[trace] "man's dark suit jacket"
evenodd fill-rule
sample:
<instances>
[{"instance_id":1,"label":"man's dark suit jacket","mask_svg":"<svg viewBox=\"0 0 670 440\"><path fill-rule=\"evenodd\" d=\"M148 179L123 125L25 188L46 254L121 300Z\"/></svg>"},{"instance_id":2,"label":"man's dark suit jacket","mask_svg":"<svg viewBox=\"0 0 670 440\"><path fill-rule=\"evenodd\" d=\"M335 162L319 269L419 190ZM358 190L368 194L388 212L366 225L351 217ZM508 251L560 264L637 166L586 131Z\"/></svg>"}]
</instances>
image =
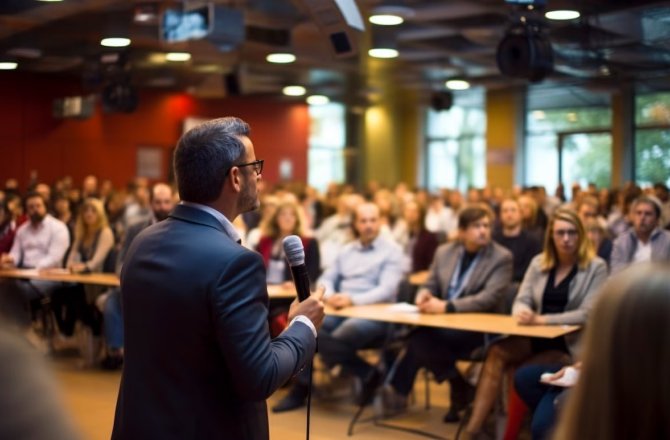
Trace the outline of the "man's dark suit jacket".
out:
<instances>
[{"instance_id":1,"label":"man's dark suit jacket","mask_svg":"<svg viewBox=\"0 0 670 440\"><path fill-rule=\"evenodd\" d=\"M268 439L266 398L301 369L315 351L315 339L309 327L299 322L291 326L278 337L271 341L267 321L268 300L263 262L259 254L245 249L226 235L220 222L206 211L179 204L168 219L143 230L130 246L121 274L122 303L125 317L125 358L112 439Z\"/></svg>"}]
</instances>

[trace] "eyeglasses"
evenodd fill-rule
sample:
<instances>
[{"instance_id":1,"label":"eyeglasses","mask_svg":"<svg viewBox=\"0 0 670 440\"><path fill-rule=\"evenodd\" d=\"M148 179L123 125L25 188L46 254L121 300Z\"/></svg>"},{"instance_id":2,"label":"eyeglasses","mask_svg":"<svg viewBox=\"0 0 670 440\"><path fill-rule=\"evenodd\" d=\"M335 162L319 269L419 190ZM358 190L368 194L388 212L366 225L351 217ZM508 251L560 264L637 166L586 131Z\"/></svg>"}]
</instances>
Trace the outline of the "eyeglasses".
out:
<instances>
[{"instance_id":1,"label":"eyeglasses","mask_svg":"<svg viewBox=\"0 0 670 440\"><path fill-rule=\"evenodd\" d=\"M264 162L264 160L257 160L252 162L233 165L239 168L250 166L252 166L256 174L259 175L262 173Z\"/></svg>"},{"instance_id":2,"label":"eyeglasses","mask_svg":"<svg viewBox=\"0 0 670 440\"><path fill-rule=\"evenodd\" d=\"M579 232L575 229L566 229L564 230L557 230L553 231L554 236L559 237L568 236L568 238L573 238L577 236Z\"/></svg>"}]
</instances>

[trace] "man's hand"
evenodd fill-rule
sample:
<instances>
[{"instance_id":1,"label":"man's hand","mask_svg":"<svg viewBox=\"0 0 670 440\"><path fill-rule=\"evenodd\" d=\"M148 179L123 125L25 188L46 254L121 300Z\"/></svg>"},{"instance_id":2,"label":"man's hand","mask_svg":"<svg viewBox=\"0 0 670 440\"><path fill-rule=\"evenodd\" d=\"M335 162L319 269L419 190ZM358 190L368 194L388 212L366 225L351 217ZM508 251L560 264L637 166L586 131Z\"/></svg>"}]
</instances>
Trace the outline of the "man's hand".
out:
<instances>
[{"instance_id":1,"label":"man's hand","mask_svg":"<svg viewBox=\"0 0 670 440\"><path fill-rule=\"evenodd\" d=\"M11 255L7 253L4 253L0 255L0 267L5 268L10 268L15 267L15 264L13 259Z\"/></svg>"},{"instance_id":2,"label":"man's hand","mask_svg":"<svg viewBox=\"0 0 670 440\"><path fill-rule=\"evenodd\" d=\"M290 322L296 315L303 315L310 319L317 330L321 327L325 315L324 306L322 299L325 291L325 286L319 286L316 291L311 294L308 298L301 302L297 299L291 304L288 316Z\"/></svg>"},{"instance_id":3,"label":"man's hand","mask_svg":"<svg viewBox=\"0 0 670 440\"><path fill-rule=\"evenodd\" d=\"M438 298L433 296L427 289L423 289L418 292L416 297L415 302L418 307L420 312L423 313L434 314L445 313L446 309L447 301Z\"/></svg>"},{"instance_id":4,"label":"man's hand","mask_svg":"<svg viewBox=\"0 0 670 440\"><path fill-rule=\"evenodd\" d=\"M353 303L349 294L343 293L335 293L326 299L326 304L336 309L344 308L352 305Z\"/></svg>"},{"instance_id":5,"label":"man's hand","mask_svg":"<svg viewBox=\"0 0 670 440\"><path fill-rule=\"evenodd\" d=\"M73 264L69 266L69 270L73 273L77 274L86 272L87 271L87 267L85 263L73 263Z\"/></svg>"}]
</instances>

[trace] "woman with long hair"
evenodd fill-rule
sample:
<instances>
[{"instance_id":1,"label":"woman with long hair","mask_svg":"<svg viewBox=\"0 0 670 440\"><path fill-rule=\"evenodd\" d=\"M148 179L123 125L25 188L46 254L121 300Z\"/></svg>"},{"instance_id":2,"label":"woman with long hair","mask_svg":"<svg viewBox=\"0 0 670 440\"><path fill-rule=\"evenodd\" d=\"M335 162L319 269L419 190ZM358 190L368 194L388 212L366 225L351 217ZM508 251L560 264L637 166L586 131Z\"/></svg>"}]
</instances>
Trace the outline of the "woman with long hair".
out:
<instances>
[{"instance_id":1,"label":"woman with long hair","mask_svg":"<svg viewBox=\"0 0 670 440\"><path fill-rule=\"evenodd\" d=\"M543 252L535 257L527 270L512 308L512 314L520 325L584 325L596 295L607 276L607 265L601 258L597 257L578 216L572 210L558 209L550 219L545 236ZM569 364L576 353L579 334L573 333L561 338L547 339L512 336L496 342L489 348L478 384L472 414L465 431L473 439L479 433L501 389L505 371L525 363L548 363Z\"/></svg>"},{"instance_id":2,"label":"woman with long hair","mask_svg":"<svg viewBox=\"0 0 670 440\"><path fill-rule=\"evenodd\" d=\"M611 278L604 288L586 332L582 359L583 363L578 383L567 399L554 439L625 440L632 439L645 440L670 439L670 381L667 374L670 369L670 351L667 347L670 333L670 266L666 263L646 263L632 266Z\"/></svg>"},{"instance_id":3,"label":"woman with long hair","mask_svg":"<svg viewBox=\"0 0 670 440\"><path fill-rule=\"evenodd\" d=\"M269 219L263 226L261 236L256 249L262 256L266 266L266 279L268 284L282 284L290 282L292 278L289 266L286 261L283 250L283 239L290 235L297 235L301 239L305 252L305 262L310 282L313 286L320 274L320 260L318 243L316 239L312 238L306 228L306 222L302 213L301 206L291 199L278 204L276 209ZM270 311L270 321L272 334L277 335L282 331L286 324L288 305L276 300Z\"/></svg>"},{"instance_id":4,"label":"woman with long hair","mask_svg":"<svg viewBox=\"0 0 670 440\"><path fill-rule=\"evenodd\" d=\"M75 226L74 241L70 250L66 266L72 273L78 273L101 272L106 259L114 244L114 234L109 226L103 203L99 200L94 198L86 198L81 205ZM62 334L68 337L73 335L77 319L81 320L90 330L94 336L99 336L101 332L101 315L94 305L95 297L102 292L101 286L85 285L71 285L54 292L52 302L58 326ZM90 364L95 353L88 353L90 347L84 347L86 362ZM93 345L87 340L87 346Z\"/></svg>"}]
</instances>

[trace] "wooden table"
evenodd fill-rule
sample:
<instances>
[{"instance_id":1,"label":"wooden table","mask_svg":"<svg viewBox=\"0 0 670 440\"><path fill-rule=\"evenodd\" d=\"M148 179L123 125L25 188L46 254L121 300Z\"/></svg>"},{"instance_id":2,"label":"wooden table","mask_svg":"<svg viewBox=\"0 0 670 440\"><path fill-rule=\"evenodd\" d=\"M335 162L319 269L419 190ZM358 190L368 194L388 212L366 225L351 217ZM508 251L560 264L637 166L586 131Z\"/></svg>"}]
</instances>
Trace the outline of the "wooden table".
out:
<instances>
[{"instance_id":1,"label":"wooden table","mask_svg":"<svg viewBox=\"0 0 670 440\"><path fill-rule=\"evenodd\" d=\"M7 278L30 279L48 281L78 283L116 287L120 286L120 281L118 275L111 273L98 273L74 274L65 269L50 269L46 270L28 269L0 269L0 278ZM296 296L295 289L291 288L286 288L282 285L268 285L268 293L270 298L293 298Z\"/></svg>"},{"instance_id":2,"label":"wooden table","mask_svg":"<svg viewBox=\"0 0 670 440\"><path fill-rule=\"evenodd\" d=\"M478 332L546 338L555 338L579 330L580 326L556 325L519 325L511 315L480 313L421 314L414 312L394 311L395 304L372 304L374 305L353 306L338 310L327 308L326 314L334 316L357 318L393 323L410 325L453 329Z\"/></svg>"},{"instance_id":3,"label":"wooden table","mask_svg":"<svg viewBox=\"0 0 670 440\"><path fill-rule=\"evenodd\" d=\"M118 275L110 273L98 273L74 274L65 269L49 269L45 270L29 269L0 269L0 277L9 278L30 279L47 281L66 282L88 284L118 287L120 283Z\"/></svg>"}]
</instances>

